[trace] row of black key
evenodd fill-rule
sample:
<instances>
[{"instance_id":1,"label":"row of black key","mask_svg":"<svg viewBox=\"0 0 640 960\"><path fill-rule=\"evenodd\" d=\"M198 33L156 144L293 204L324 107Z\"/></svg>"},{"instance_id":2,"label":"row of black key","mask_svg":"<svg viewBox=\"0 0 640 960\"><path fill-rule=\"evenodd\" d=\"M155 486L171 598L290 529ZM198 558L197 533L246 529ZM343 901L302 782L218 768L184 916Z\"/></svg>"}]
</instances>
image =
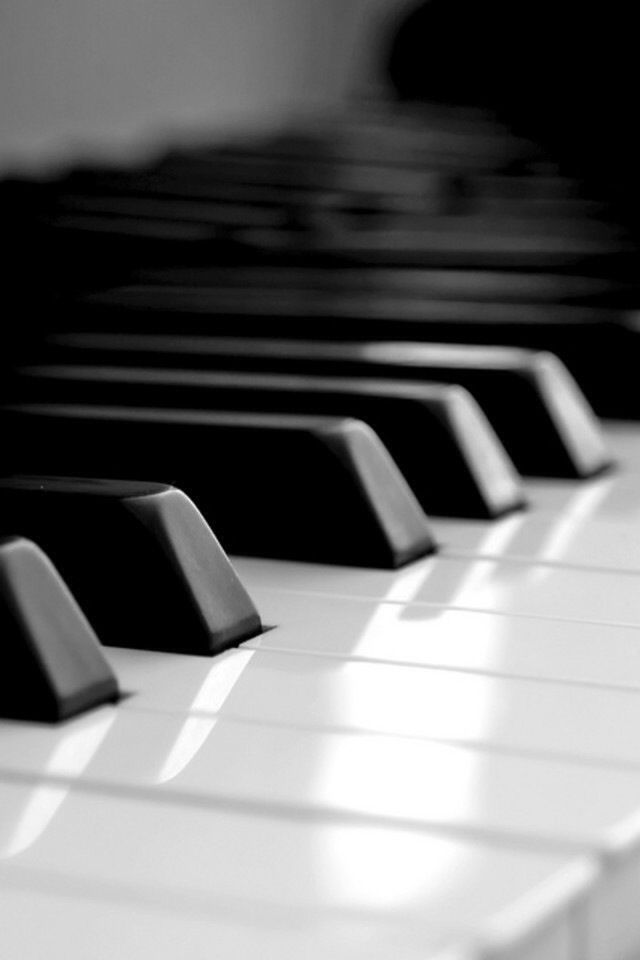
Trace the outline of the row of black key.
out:
<instances>
[{"instance_id":1,"label":"row of black key","mask_svg":"<svg viewBox=\"0 0 640 960\"><path fill-rule=\"evenodd\" d=\"M145 238L150 232L170 255L187 239L205 240L197 255L209 256L211 233L194 230L200 215L161 202L143 226L115 194L100 215L100 197L86 204L63 201L44 232L67 234L129 237L127 267L141 285L79 298L66 319L90 329L116 323L171 332L177 318L193 332L257 333L267 319L271 331L299 338L298 344L167 337L148 340L58 337L47 346L70 364L23 367L7 385L3 415L8 469L98 476L155 477L185 487L229 549L240 552L394 568L435 548L424 511L493 518L523 505L522 487L508 454L528 473L576 477L592 475L609 465L597 426L577 387L555 358L522 351L468 351L447 347L420 354L418 347L326 343L395 332L400 337L471 325L481 340L504 328L501 315L520 316L522 327L558 337L558 330L574 331L583 321L600 336L609 319L579 298L554 309L487 302L372 297L353 293L308 296L304 282L294 297L275 286L271 291L156 283ZM40 479L4 481L0 488L6 518L51 553L106 642L174 649L210 653L247 638L261 629L258 617L197 509L176 489L133 483ZM527 238L516 218L486 238L471 221L459 232L444 218L434 236L415 219L414 232L329 238L288 232L244 238L245 247L284 249L294 240L286 259L304 264L306 253L353 262L514 263L561 268L586 258L591 266L608 253L606 231L581 230L567 239L543 225ZM8 555L36 549L16 539L6 542ZM111 586L128 615L124 625L105 585ZM196 161L206 187L207 156ZM8 590L6 609L15 609L16 591ZM100 572L118 569L117 583ZM235 618L233 628L226 623L230 605ZM73 696L61 712L75 710ZM107 681L102 695L116 695ZM168 176L181 177L179 162ZM300 343L317 335L324 343ZM159 592L163 600L146 613Z\"/></svg>"}]
</instances>

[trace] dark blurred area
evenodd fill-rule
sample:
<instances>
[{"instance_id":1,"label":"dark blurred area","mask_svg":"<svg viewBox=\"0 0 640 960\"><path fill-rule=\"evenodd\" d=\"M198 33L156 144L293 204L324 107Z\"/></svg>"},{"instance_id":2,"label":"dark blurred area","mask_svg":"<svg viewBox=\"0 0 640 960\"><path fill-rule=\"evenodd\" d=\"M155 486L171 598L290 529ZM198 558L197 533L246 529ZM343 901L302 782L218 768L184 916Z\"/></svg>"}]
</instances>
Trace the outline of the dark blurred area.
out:
<instances>
[{"instance_id":1,"label":"dark blurred area","mask_svg":"<svg viewBox=\"0 0 640 960\"><path fill-rule=\"evenodd\" d=\"M637 100L636 37L634 8L617 0L606 5L544 0L534 3L513 3L508 0L431 0L414 5L393 33L388 56L389 77L401 101L428 101L489 109L512 130L542 145L567 172L590 180L619 203L618 211L637 228L638 204L637 170L638 154L635 116Z\"/></svg>"},{"instance_id":2,"label":"dark blurred area","mask_svg":"<svg viewBox=\"0 0 640 960\"><path fill-rule=\"evenodd\" d=\"M366 32L377 85L353 84L351 94L267 124L221 132L200 122L187 138L169 139L142 159L73 158L33 173L14 170L0 185L6 235L10 237L6 288L9 307L7 356L45 356L49 337L67 331L136 331L349 340L377 339L505 344L552 349L560 354L602 411L628 415L636 353L637 250L640 221L633 105L635 87L631 13L616 2L598 10L572 3L523 4L434 0L416 5L391 5ZM608 403L599 387L603 362L625 383L623 401ZM334 44L335 65L346 63L357 32L352 19L350 43ZM321 43L325 69L315 68L315 78L332 73L332 48L326 35ZM287 88L294 90L301 51Z\"/></svg>"}]
</instances>

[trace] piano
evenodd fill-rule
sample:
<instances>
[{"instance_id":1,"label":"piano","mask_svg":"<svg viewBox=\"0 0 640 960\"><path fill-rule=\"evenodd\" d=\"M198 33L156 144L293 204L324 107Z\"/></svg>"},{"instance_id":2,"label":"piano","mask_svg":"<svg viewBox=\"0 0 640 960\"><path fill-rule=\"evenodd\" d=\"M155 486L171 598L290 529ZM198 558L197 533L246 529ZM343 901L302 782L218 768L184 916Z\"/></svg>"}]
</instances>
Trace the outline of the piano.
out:
<instances>
[{"instance_id":1,"label":"piano","mask_svg":"<svg viewBox=\"0 0 640 960\"><path fill-rule=\"evenodd\" d=\"M50 308L16 344L17 364L75 362L68 331L114 365L113 340L123 333L121 367L139 364L140 339L165 336L165 352L193 356L193 339L214 333L255 339L257 328L303 341L390 341L473 340L518 350L556 349L606 419L586 476L525 476L520 497L497 517L432 516L416 551L394 563L320 562L260 550L231 560L262 619L261 631L211 657L181 652L180 624L171 650L142 649L148 642L102 647L122 695L59 724L0 719L0 955L21 960L176 960L290 960L634 960L640 953L640 428L633 420L635 345L633 248L603 203L536 153L525 175L517 174L529 145L473 112L458 120L442 110L395 113L387 108L327 120L333 156L310 160L308 140L263 140L254 128L247 149L217 129L213 147L189 144L164 159L128 155L126 163L78 170L79 152L54 171L15 174L14 157L60 162L60 146L43 118L29 130L13 128L4 209L26 222L17 246L36 235L42 275L30 302ZM251 104L280 110L291 79L279 76ZM143 98L135 99L109 139L131 146L128 123L138 130ZM273 465L266 456L254 463L242 495L258 498ZM331 15L354 25L365 6L332 4ZM412 497L385 459L386 486L400 499ZM215 24L195 2L184 32ZM335 87L315 67L318 99L337 99ZM225 142L217 185L206 186L220 138ZM201 95L210 75L190 65L190 83ZM189 186L192 195L166 200L171 178ZM34 403L27 388L2 402L16 408ZM119 614L126 634L127 608L108 595L116 628ZM130 31L149 54L139 10ZM240 27L229 6L220 22L233 37ZM61 269L70 251L82 276ZM179 38L184 15L167 6ZM163 37L158 13L149 23L151 37ZM207 115L197 96L187 120ZM105 141L109 117L92 117ZM11 29L24 41L17 5ZM106 26L122 37L122 27L105 12ZM87 18L84 41L101 26ZM346 46L336 60L348 74ZM416 526L423 513L408 498ZM256 120L246 108L239 127ZM171 227L170 205L182 204ZM149 95L164 92L156 77Z\"/></svg>"}]
</instances>

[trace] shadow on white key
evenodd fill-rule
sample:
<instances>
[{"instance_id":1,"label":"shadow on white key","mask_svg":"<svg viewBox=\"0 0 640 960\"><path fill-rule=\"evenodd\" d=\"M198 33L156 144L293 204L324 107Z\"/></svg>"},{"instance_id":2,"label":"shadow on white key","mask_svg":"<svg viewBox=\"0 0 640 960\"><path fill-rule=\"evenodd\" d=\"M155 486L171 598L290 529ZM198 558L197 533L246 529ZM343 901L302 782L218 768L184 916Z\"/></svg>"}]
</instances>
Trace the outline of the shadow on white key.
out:
<instances>
[{"instance_id":1,"label":"shadow on white key","mask_svg":"<svg viewBox=\"0 0 640 960\"><path fill-rule=\"evenodd\" d=\"M255 813L217 812L161 802L153 804L71 792L37 842L14 857L0 861L0 886L37 889L48 884L59 894L67 889L81 900L109 899L143 912L151 906L166 912L176 911L207 925L217 958L295 956L376 960L391 956L417 959L456 940L497 941L504 930L506 939L517 945L519 928L526 937L533 929L556 928L552 939L559 948L577 943L585 919L577 906L594 878L594 864L587 858L496 843L461 841L424 831L380 827L319 817L270 817ZM0 804L8 827L12 810L29 799L24 787L0 784ZM0 935L10 955L24 957L19 939L11 948L4 925ZM517 946L497 955L518 958ZM556 955L571 960L570 949ZM141 943L133 955L141 957Z\"/></svg>"},{"instance_id":2,"label":"shadow on white key","mask_svg":"<svg viewBox=\"0 0 640 960\"><path fill-rule=\"evenodd\" d=\"M2 818L0 830L0 857L12 857L32 845L47 828L66 798L70 786L59 778L60 771L64 771L65 778L70 782L81 776L100 749L117 716L115 709L105 708L81 718L79 722L62 728L54 726L48 728L26 723L6 723L0 726L0 738L8 747L11 743L20 753L27 748L28 756L22 755L29 769L35 772L40 781L29 791L27 803L22 804L18 818L14 820Z\"/></svg>"}]
</instances>

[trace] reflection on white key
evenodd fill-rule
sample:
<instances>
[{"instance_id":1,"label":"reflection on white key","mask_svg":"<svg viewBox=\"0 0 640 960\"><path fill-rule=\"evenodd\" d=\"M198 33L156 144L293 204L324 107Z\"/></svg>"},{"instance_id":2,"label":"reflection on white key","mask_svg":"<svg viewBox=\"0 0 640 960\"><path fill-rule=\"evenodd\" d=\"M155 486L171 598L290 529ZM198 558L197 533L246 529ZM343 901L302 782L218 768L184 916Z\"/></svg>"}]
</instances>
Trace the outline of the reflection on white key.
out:
<instances>
[{"instance_id":1,"label":"reflection on white key","mask_svg":"<svg viewBox=\"0 0 640 960\"><path fill-rule=\"evenodd\" d=\"M219 711L254 655L254 651L245 649L236 649L220 655L208 671L200 688L194 697L190 708L193 713L213 713ZM184 721L173 745L158 775L157 783L167 782L174 778L192 761L209 737L217 722L215 717L188 716Z\"/></svg>"},{"instance_id":2,"label":"reflection on white key","mask_svg":"<svg viewBox=\"0 0 640 960\"><path fill-rule=\"evenodd\" d=\"M182 771L193 759L204 745L217 723L217 718L190 717L184 721L173 745L165 760L157 778L157 783L164 783L170 781L179 775Z\"/></svg>"},{"instance_id":3,"label":"reflection on white key","mask_svg":"<svg viewBox=\"0 0 640 960\"><path fill-rule=\"evenodd\" d=\"M206 674L205 678L190 705L191 712L196 713L200 712L213 713L219 711L254 656L255 651L243 648L229 651L216 657Z\"/></svg>"},{"instance_id":4,"label":"reflection on white key","mask_svg":"<svg viewBox=\"0 0 640 960\"><path fill-rule=\"evenodd\" d=\"M502 705L488 684L469 684L463 697L452 698L452 690L446 682L440 685L434 676L429 689L424 685L424 697L409 695L405 684L393 685L380 675L370 684L351 684L349 665L345 664L343 683L337 675L336 691L339 695L339 710L342 723L349 729L366 728L368 717L371 725L380 720L384 726L398 724L397 731L419 730L422 724L431 729L446 728L453 740L491 741L492 730L502 725ZM410 684L417 695L422 679L418 674L410 678Z\"/></svg>"},{"instance_id":5,"label":"reflection on white key","mask_svg":"<svg viewBox=\"0 0 640 960\"><path fill-rule=\"evenodd\" d=\"M33 788L23 809L18 823L14 827L9 841L0 853L1 859L8 859L22 852L33 844L44 832L68 794L69 788L43 785Z\"/></svg>"},{"instance_id":6,"label":"reflection on white key","mask_svg":"<svg viewBox=\"0 0 640 960\"><path fill-rule=\"evenodd\" d=\"M509 544L518 534L529 519L529 514L521 512L507 517L503 520L489 525L483 536L483 549L490 552L490 555L501 555Z\"/></svg>"},{"instance_id":7,"label":"reflection on white key","mask_svg":"<svg viewBox=\"0 0 640 960\"><path fill-rule=\"evenodd\" d=\"M47 828L69 793L70 787L48 785L44 783L30 790L28 799L4 847L0 852L0 858L7 859L21 853L37 841ZM43 770L43 779L48 774L71 776L77 776L85 769L99 749L115 720L116 714L113 710L107 714L97 717L93 723L71 731L60 740Z\"/></svg>"},{"instance_id":8,"label":"reflection on white key","mask_svg":"<svg viewBox=\"0 0 640 960\"><path fill-rule=\"evenodd\" d=\"M335 896L352 907L359 907L393 913L400 907L406 910L410 904L438 900L446 901L464 868L466 856L464 851L453 845L448 848L444 845L427 869L415 858L416 838L411 833L397 834L363 826L358 829L336 826L324 838L316 853L320 876L328 897Z\"/></svg>"},{"instance_id":9,"label":"reflection on white key","mask_svg":"<svg viewBox=\"0 0 640 960\"><path fill-rule=\"evenodd\" d=\"M402 809L404 817L412 816L418 819L427 811L432 822L450 823L472 821L483 800L482 775L486 772L487 762L483 753L463 753L439 744L428 744L422 758L415 742L381 737L348 737L343 735L326 741L324 753L320 755L314 785L314 794L319 804L360 812L392 816L395 810Z\"/></svg>"},{"instance_id":10,"label":"reflection on white key","mask_svg":"<svg viewBox=\"0 0 640 960\"><path fill-rule=\"evenodd\" d=\"M571 544L579 530L582 522L580 517L573 517L569 514L562 516L550 529L544 538L539 551L536 555L536 560L551 563L562 563L570 552Z\"/></svg>"}]
</instances>

